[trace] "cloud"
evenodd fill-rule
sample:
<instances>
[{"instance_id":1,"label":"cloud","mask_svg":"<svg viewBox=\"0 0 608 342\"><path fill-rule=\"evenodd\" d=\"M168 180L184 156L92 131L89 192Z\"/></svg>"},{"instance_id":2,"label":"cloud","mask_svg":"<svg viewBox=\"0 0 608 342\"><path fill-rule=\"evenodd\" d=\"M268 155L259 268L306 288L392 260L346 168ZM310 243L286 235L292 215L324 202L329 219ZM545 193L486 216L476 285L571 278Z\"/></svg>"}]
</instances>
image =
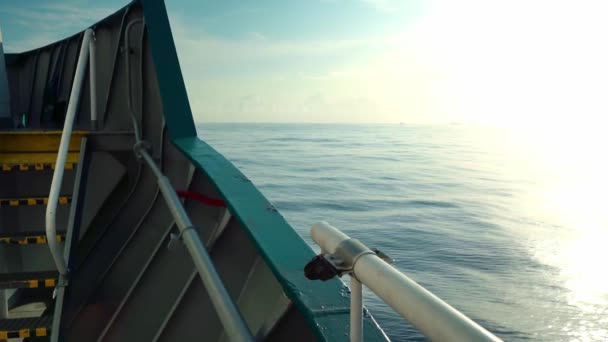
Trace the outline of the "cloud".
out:
<instances>
[{"instance_id":1,"label":"cloud","mask_svg":"<svg viewBox=\"0 0 608 342\"><path fill-rule=\"evenodd\" d=\"M250 32L242 38L223 38L211 35L200 27L193 27L187 24L185 19L178 15L170 15L171 25L179 50L188 51L186 58L197 61L216 62L232 62L236 60L248 60L266 58L280 58L298 56L329 55L355 49L369 49L386 43L385 38L367 37L351 39L286 40L278 40L258 32Z\"/></svg>"},{"instance_id":2,"label":"cloud","mask_svg":"<svg viewBox=\"0 0 608 342\"><path fill-rule=\"evenodd\" d=\"M5 46L8 52L20 52L29 50L46 45L76 33L106 17L116 11L118 8L110 8L94 5L83 6L82 2L74 0L60 2L52 2L44 4L29 5L23 2L18 6L4 6L0 7L0 14L10 17L10 20L16 31L23 35L15 40L8 40ZM32 30L32 23L36 23L35 30Z\"/></svg>"},{"instance_id":3,"label":"cloud","mask_svg":"<svg viewBox=\"0 0 608 342\"><path fill-rule=\"evenodd\" d=\"M190 93L196 95L194 108L206 117L214 112L232 113L229 119L249 121L262 118L266 121L274 114L279 121L300 120L309 117L324 121L361 120L423 122L441 122L458 121L520 126L569 124L576 115L577 122L597 122L597 117L608 110L604 95L608 90L608 49L601 42L608 33L608 24L602 16L608 8L600 2L584 1L574 8L567 2L540 1L536 2L518 1L502 3L466 0L455 2L445 0L434 2L426 7L424 14L398 32L372 37L355 36L347 39L277 40L269 36L259 39L252 35L238 39L222 39L205 33L181 29L179 21L174 21L177 43ZM227 109L234 98L247 98L248 103L233 111ZM346 116L342 113L359 113L374 111L366 118L362 115Z\"/></svg>"},{"instance_id":4,"label":"cloud","mask_svg":"<svg viewBox=\"0 0 608 342\"><path fill-rule=\"evenodd\" d=\"M214 121L297 121L302 122L379 121L374 115L381 109L375 91L366 94L366 87L357 84L370 84L372 71L351 65L363 53L371 51L384 51L389 44L394 44L394 37L380 36L356 37L349 39L321 39L278 40L266 35L261 36L250 32L239 38L224 38L211 35L199 26L194 29L181 14L170 13L171 24L191 103L196 116L200 119Z\"/></svg>"}]
</instances>

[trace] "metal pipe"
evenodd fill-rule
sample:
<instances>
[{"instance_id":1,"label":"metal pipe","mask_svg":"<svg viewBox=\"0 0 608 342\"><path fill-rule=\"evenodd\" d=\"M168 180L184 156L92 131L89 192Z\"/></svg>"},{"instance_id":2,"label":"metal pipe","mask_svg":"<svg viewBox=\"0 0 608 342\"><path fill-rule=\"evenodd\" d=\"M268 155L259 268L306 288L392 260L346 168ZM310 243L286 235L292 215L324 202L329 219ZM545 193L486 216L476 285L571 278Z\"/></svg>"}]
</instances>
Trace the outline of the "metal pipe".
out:
<instances>
[{"instance_id":1,"label":"metal pipe","mask_svg":"<svg viewBox=\"0 0 608 342\"><path fill-rule=\"evenodd\" d=\"M236 305L233 301L223 284L222 281L196 231L168 178L162 174L152 158L144 148L136 148L136 153L143 158L155 175L160 189L174 218L179 229L182 240L188 250L220 320L222 322L226 334L231 341L253 341L253 338L247 326Z\"/></svg>"},{"instance_id":2,"label":"metal pipe","mask_svg":"<svg viewBox=\"0 0 608 342\"><path fill-rule=\"evenodd\" d=\"M367 286L386 303L402 316L410 322L432 341L501 341L498 338L455 309L374 254L363 254L356 258L353 267L353 274L359 281ZM314 241L324 250L333 254L340 243L350 238L324 221L311 227L311 234Z\"/></svg>"},{"instance_id":3,"label":"metal pipe","mask_svg":"<svg viewBox=\"0 0 608 342\"><path fill-rule=\"evenodd\" d=\"M96 38L94 32L92 38L89 42L88 49L89 47L89 70L90 92L91 116L91 126L93 130L97 130L98 122L97 93L97 84L96 77L97 73L96 62Z\"/></svg>"},{"instance_id":4,"label":"metal pipe","mask_svg":"<svg viewBox=\"0 0 608 342\"><path fill-rule=\"evenodd\" d=\"M89 43L93 34L93 29L87 29L84 34L70 96L66 115L57 157L46 209L46 235L49 248L58 270L61 275L66 276L67 272L66 262L63 256L56 237L56 212L60 190L63 179L64 169L70 142L74 119L78 106L89 53Z\"/></svg>"},{"instance_id":5,"label":"metal pipe","mask_svg":"<svg viewBox=\"0 0 608 342\"><path fill-rule=\"evenodd\" d=\"M125 57L125 70L127 81L127 104L133 125L136 142L140 142L142 140L141 133L140 125L139 125L132 105L131 90L130 60L129 55L131 54L129 41L130 33L131 28L136 24L141 23L143 24L143 18L137 18L130 21L127 25L125 29L124 42L125 49L124 53Z\"/></svg>"},{"instance_id":6,"label":"metal pipe","mask_svg":"<svg viewBox=\"0 0 608 342\"><path fill-rule=\"evenodd\" d=\"M362 335L363 326L362 324L363 320L362 283L355 277L351 275L350 282L351 299L350 306L351 313L350 318L350 342L363 342L363 333Z\"/></svg>"}]
</instances>

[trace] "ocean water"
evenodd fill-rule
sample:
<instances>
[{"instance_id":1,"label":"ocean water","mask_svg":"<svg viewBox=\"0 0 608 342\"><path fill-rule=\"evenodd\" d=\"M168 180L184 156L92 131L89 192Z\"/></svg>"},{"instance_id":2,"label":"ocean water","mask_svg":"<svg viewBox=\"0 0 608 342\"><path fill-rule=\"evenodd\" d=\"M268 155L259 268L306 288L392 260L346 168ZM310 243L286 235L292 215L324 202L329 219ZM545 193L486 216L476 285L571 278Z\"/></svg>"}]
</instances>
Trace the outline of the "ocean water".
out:
<instances>
[{"instance_id":1,"label":"ocean water","mask_svg":"<svg viewBox=\"0 0 608 342\"><path fill-rule=\"evenodd\" d=\"M325 220L368 245L379 248L394 259L397 267L418 282L505 340L580 341L608 341L608 211L605 199L608 187L605 177L608 172L602 152L602 137L589 134L546 134L454 125L437 126L382 125L270 124L198 124L199 135L227 157L251 179L308 243L312 245L308 232L313 223ZM365 304L391 338L396 341L423 340L421 336L370 292L365 291Z\"/></svg>"}]
</instances>

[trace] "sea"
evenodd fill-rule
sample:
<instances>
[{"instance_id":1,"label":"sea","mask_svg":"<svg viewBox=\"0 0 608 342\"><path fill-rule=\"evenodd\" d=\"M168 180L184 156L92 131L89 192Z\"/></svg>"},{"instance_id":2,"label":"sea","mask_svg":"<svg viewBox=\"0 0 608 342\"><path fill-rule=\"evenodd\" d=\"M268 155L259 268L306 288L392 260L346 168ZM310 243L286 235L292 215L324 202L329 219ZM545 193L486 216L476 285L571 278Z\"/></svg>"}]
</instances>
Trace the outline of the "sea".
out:
<instances>
[{"instance_id":1,"label":"sea","mask_svg":"<svg viewBox=\"0 0 608 342\"><path fill-rule=\"evenodd\" d=\"M505 340L572 341L608 341L608 184L604 134L564 127L559 131L549 127L528 129L463 125L349 124L318 124L198 123L198 135L224 155L249 177L302 237L317 250L309 236L311 224L326 221L369 246L378 248L395 260L397 268L453 306ZM364 304L393 341L417 341L425 338L367 289Z\"/></svg>"}]
</instances>

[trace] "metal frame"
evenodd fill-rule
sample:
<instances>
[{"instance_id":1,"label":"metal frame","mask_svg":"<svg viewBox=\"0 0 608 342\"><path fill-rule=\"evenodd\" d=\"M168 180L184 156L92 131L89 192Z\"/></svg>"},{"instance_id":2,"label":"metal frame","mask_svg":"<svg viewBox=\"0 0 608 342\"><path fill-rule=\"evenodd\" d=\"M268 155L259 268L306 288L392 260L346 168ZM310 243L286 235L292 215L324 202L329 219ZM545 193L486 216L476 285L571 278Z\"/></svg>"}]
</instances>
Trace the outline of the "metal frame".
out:
<instances>
[{"instance_id":1,"label":"metal frame","mask_svg":"<svg viewBox=\"0 0 608 342\"><path fill-rule=\"evenodd\" d=\"M312 226L311 231L311 237L321 248L323 252L322 257L327 261L327 265L334 268L333 273L340 276L346 274L351 275L351 341L362 342L362 284L364 284L403 317L410 322L432 341L499 341L501 340L399 271L380 257L378 252L374 252L357 240L351 238L326 222L321 222Z\"/></svg>"}]
</instances>

